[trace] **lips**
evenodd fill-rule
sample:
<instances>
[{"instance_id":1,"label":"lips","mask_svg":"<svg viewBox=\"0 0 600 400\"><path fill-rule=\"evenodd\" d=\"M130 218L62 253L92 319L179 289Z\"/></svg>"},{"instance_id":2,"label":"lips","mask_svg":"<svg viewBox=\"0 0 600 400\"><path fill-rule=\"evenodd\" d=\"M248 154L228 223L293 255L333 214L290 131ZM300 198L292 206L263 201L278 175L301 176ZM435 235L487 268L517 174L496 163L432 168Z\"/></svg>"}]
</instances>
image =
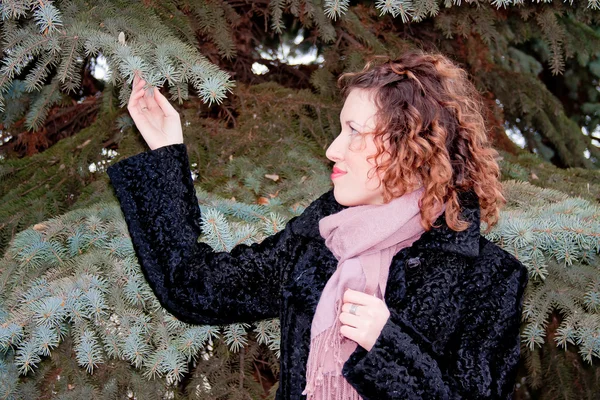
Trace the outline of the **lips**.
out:
<instances>
[{"instance_id":1,"label":"lips","mask_svg":"<svg viewBox=\"0 0 600 400\"><path fill-rule=\"evenodd\" d=\"M333 167L333 171L331 175L331 179L334 179L347 173L344 171L336 167Z\"/></svg>"}]
</instances>

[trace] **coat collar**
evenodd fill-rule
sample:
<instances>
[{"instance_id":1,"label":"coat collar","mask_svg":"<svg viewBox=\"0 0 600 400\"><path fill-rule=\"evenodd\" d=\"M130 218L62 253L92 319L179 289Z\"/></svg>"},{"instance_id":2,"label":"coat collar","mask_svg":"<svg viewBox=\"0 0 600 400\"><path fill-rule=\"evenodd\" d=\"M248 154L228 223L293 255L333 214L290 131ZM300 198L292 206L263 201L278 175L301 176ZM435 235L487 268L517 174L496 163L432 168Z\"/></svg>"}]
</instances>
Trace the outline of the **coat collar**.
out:
<instances>
[{"instance_id":1,"label":"coat collar","mask_svg":"<svg viewBox=\"0 0 600 400\"><path fill-rule=\"evenodd\" d=\"M459 192L459 202L462 206L461 219L468 222L469 226L466 230L458 232L449 228L445 221L445 213L441 214L435 222L436 228L432 228L426 232L411 246L415 249L432 250L455 253L470 257L476 257L479 253L480 221L480 209L477 195L472 191ZM312 202L293 225L293 232L302 236L315 238L324 242L319 232L319 220L324 217L338 212L349 207L339 204L336 200L331 189Z\"/></svg>"},{"instance_id":2,"label":"coat collar","mask_svg":"<svg viewBox=\"0 0 600 400\"><path fill-rule=\"evenodd\" d=\"M458 232L451 229L447 224L445 220L445 213L440 215L434 224L437 228L433 228L423 234L412 246L420 249L439 250L446 252L450 252L469 257L477 257L479 253L480 225L480 208L478 198L474 191L468 191L466 192L459 192L459 203L462 207L460 219L469 223L469 226L463 231Z\"/></svg>"}]
</instances>

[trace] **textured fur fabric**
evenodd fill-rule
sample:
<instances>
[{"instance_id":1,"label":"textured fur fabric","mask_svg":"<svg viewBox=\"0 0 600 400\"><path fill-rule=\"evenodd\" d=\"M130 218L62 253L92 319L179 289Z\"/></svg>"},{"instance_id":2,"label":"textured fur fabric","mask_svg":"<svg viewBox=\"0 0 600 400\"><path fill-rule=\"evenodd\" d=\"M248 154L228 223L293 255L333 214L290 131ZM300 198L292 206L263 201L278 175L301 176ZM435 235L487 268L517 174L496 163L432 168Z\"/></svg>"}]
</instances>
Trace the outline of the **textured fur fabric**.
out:
<instances>
[{"instance_id":1,"label":"textured fur fabric","mask_svg":"<svg viewBox=\"0 0 600 400\"><path fill-rule=\"evenodd\" d=\"M182 321L193 324L223 324L279 317L281 322L281 369L277 399L303 399L312 318L324 286L336 267L337 261L318 233L318 220L346 208L336 202L331 189L316 200L299 216L292 218L283 230L259 243L238 245L230 252L216 252L196 239L202 234L200 215L185 144L175 144L148 151L125 159L109 167L107 171L121 206L139 262L146 278L163 307ZM364 399L512 399L520 351L519 330L523 293L528 280L527 270L517 259L480 235L480 217L477 197L471 192L461 195L462 217L472 223L464 232L453 232L445 223L443 213L435 224L441 226L424 233L413 245L398 252L392 260L385 299L391 315L370 352L359 346L344 365L343 375Z\"/></svg>"}]
</instances>

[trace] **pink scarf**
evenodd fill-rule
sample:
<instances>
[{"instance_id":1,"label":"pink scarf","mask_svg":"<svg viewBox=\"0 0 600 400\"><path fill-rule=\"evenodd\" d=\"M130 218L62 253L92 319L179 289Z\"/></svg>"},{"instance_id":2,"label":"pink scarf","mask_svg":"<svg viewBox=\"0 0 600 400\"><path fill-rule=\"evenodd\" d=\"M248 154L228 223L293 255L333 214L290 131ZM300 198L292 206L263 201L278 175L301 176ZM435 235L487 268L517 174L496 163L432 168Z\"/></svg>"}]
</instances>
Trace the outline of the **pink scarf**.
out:
<instances>
[{"instance_id":1,"label":"pink scarf","mask_svg":"<svg viewBox=\"0 0 600 400\"><path fill-rule=\"evenodd\" d=\"M319 223L320 233L326 244L338 261L337 269L328 281L321 295L311 326L311 341L307 367L307 384L302 394L306 395L309 400L361 399L356 391L341 374L343 365L357 347L357 343L345 337L339 333L341 325L339 319L344 291L348 288L384 298L391 260L398 251L409 246L421 236L424 230L420 222L420 201L424 191L422 187L382 205L363 205L351 207L321 219Z\"/></svg>"}]
</instances>

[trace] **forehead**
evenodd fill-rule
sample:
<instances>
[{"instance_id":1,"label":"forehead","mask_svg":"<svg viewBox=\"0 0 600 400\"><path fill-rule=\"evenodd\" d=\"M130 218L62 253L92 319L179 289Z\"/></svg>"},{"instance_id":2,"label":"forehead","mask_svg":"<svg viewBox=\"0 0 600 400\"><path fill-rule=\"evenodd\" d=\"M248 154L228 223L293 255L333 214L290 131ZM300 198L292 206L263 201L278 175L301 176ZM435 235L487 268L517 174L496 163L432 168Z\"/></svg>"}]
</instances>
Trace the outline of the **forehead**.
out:
<instances>
[{"instance_id":1,"label":"forehead","mask_svg":"<svg viewBox=\"0 0 600 400\"><path fill-rule=\"evenodd\" d=\"M356 88L351 90L346 99L340 115L340 120L353 120L360 124L374 126L374 117L377 111L377 108L373 99L373 92L358 88Z\"/></svg>"}]
</instances>

